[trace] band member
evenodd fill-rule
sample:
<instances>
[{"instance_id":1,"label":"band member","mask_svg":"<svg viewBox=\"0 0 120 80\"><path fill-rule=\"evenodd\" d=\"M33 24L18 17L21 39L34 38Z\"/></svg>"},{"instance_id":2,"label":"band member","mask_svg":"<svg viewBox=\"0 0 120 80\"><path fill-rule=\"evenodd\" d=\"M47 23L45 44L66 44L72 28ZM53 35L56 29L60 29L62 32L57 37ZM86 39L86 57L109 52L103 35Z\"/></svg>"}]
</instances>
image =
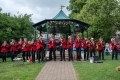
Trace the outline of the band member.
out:
<instances>
[{"instance_id":1,"label":"band member","mask_svg":"<svg viewBox=\"0 0 120 80\"><path fill-rule=\"evenodd\" d=\"M82 40L79 36L78 34L77 37L75 41L76 43L76 47L75 45L76 48L77 58L80 62L81 58L81 52L82 44Z\"/></svg>"},{"instance_id":2,"label":"band member","mask_svg":"<svg viewBox=\"0 0 120 80\"><path fill-rule=\"evenodd\" d=\"M118 41L114 38L112 38L110 44L110 45L112 52L112 61L114 58L114 54L115 56L116 61L118 58L117 59L118 55L117 49Z\"/></svg>"},{"instance_id":3,"label":"band member","mask_svg":"<svg viewBox=\"0 0 120 80\"><path fill-rule=\"evenodd\" d=\"M11 61L13 61L15 54L17 50L17 44L13 38L12 41L10 43L10 47L11 57Z\"/></svg>"},{"instance_id":4,"label":"band member","mask_svg":"<svg viewBox=\"0 0 120 80\"><path fill-rule=\"evenodd\" d=\"M94 42L94 38L91 38L90 43L90 57L96 56L95 55L95 51L96 43ZM92 54L93 54L93 55L92 56Z\"/></svg>"},{"instance_id":5,"label":"band member","mask_svg":"<svg viewBox=\"0 0 120 80\"><path fill-rule=\"evenodd\" d=\"M39 40L37 42L37 47L36 45L37 49L37 56L39 64L40 62L40 57L42 62L44 58L45 53L44 55L44 50L45 46L43 45L45 45L45 41L41 38L43 38L42 34L39 38Z\"/></svg>"},{"instance_id":6,"label":"band member","mask_svg":"<svg viewBox=\"0 0 120 80\"><path fill-rule=\"evenodd\" d=\"M99 53L99 57L101 60L101 54L102 56L102 60L104 60L104 45L103 40L104 39L100 38L97 44Z\"/></svg>"},{"instance_id":7,"label":"band member","mask_svg":"<svg viewBox=\"0 0 120 80\"><path fill-rule=\"evenodd\" d=\"M32 55L32 61L34 64L35 60L35 54L36 48L36 44L33 38L32 41L30 43L30 51Z\"/></svg>"},{"instance_id":8,"label":"band member","mask_svg":"<svg viewBox=\"0 0 120 80\"><path fill-rule=\"evenodd\" d=\"M6 55L8 52L8 48L9 46L5 40L4 42L1 46L2 59L3 62L6 62Z\"/></svg>"},{"instance_id":9,"label":"band member","mask_svg":"<svg viewBox=\"0 0 120 80\"><path fill-rule=\"evenodd\" d=\"M28 41L28 48L27 46L28 50L27 52L28 56L28 60L31 56L31 41Z\"/></svg>"},{"instance_id":10,"label":"band member","mask_svg":"<svg viewBox=\"0 0 120 80\"><path fill-rule=\"evenodd\" d=\"M83 41L84 54L84 60L88 60L89 56L89 41L86 37ZM86 56L87 56L87 57L86 58Z\"/></svg>"},{"instance_id":11,"label":"band member","mask_svg":"<svg viewBox=\"0 0 120 80\"><path fill-rule=\"evenodd\" d=\"M25 61L25 54L26 56L27 61L28 59L28 45L27 38L24 38L24 41L22 46L23 52L23 56L22 54L23 58L24 63Z\"/></svg>"},{"instance_id":12,"label":"band member","mask_svg":"<svg viewBox=\"0 0 120 80\"><path fill-rule=\"evenodd\" d=\"M72 60L73 62L73 45L74 41L73 41L71 36L69 36L68 39L67 45L68 51L69 61Z\"/></svg>"},{"instance_id":13,"label":"band member","mask_svg":"<svg viewBox=\"0 0 120 80\"><path fill-rule=\"evenodd\" d=\"M17 50L18 48L18 53L22 53L22 46L23 42L21 37L20 40L18 42L18 47Z\"/></svg>"},{"instance_id":14,"label":"band member","mask_svg":"<svg viewBox=\"0 0 120 80\"><path fill-rule=\"evenodd\" d=\"M58 41L58 43L60 46L60 54L61 60L59 61L62 61L64 59L65 62L65 55L66 43L66 39L62 37L64 36L61 35Z\"/></svg>"},{"instance_id":15,"label":"band member","mask_svg":"<svg viewBox=\"0 0 120 80\"><path fill-rule=\"evenodd\" d=\"M48 42L49 46L49 52L50 50L49 56L49 60L52 60L52 53L53 51L54 61L56 61L56 52L55 54L56 48L56 41L54 37L54 35L52 35L49 40Z\"/></svg>"}]
</instances>

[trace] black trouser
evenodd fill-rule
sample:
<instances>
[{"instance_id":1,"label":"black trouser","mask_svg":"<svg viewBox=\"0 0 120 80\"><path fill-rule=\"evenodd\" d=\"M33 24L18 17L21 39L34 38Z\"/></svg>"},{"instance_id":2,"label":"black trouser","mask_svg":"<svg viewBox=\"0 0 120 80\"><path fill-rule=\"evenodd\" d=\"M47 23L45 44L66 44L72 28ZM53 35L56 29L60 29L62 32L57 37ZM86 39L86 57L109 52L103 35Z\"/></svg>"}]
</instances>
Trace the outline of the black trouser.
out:
<instances>
[{"instance_id":1,"label":"black trouser","mask_svg":"<svg viewBox=\"0 0 120 80\"><path fill-rule=\"evenodd\" d=\"M84 49L84 58L86 61L86 55L87 57L87 61L89 57L89 47L85 48Z\"/></svg>"},{"instance_id":2,"label":"black trouser","mask_svg":"<svg viewBox=\"0 0 120 80\"><path fill-rule=\"evenodd\" d=\"M35 51L33 50L31 51L32 57L32 62L35 62Z\"/></svg>"},{"instance_id":3,"label":"black trouser","mask_svg":"<svg viewBox=\"0 0 120 80\"><path fill-rule=\"evenodd\" d=\"M27 54L30 59L31 55L30 51L26 52L29 54Z\"/></svg>"},{"instance_id":4,"label":"black trouser","mask_svg":"<svg viewBox=\"0 0 120 80\"><path fill-rule=\"evenodd\" d=\"M94 54L95 57L95 50L90 50L90 57L93 57L92 53L93 54Z\"/></svg>"},{"instance_id":5,"label":"black trouser","mask_svg":"<svg viewBox=\"0 0 120 80\"><path fill-rule=\"evenodd\" d=\"M49 60L52 60L52 53L53 51L54 61L56 61L56 55L55 50L57 49L52 48L48 49L50 50L49 55Z\"/></svg>"},{"instance_id":6,"label":"black trouser","mask_svg":"<svg viewBox=\"0 0 120 80\"><path fill-rule=\"evenodd\" d=\"M18 54L21 53L22 53L22 49L18 49Z\"/></svg>"},{"instance_id":7,"label":"black trouser","mask_svg":"<svg viewBox=\"0 0 120 80\"><path fill-rule=\"evenodd\" d=\"M112 49L112 61L114 58L114 54L115 56L116 61L118 58L117 59L118 55L118 52L116 46L113 51Z\"/></svg>"},{"instance_id":8,"label":"black trouser","mask_svg":"<svg viewBox=\"0 0 120 80\"><path fill-rule=\"evenodd\" d=\"M104 60L104 51L103 50L99 50L99 57L101 61L101 54L102 56L102 60Z\"/></svg>"},{"instance_id":9,"label":"black trouser","mask_svg":"<svg viewBox=\"0 0 120 80\"><path fill-rule=\"evenodd\" d=\"M11 51L11 61L13 61L15 55L15 51Z\"/></svg>"},{"instance_id":10,"label":"black trouser","mask_svg":"<svg viewBox=\"0 0 120 80\"><path fill-rule=\"evenodd\" d=\"M2 54L2 61L5 62L6 62L6 54L8 53L4 52Z\"/></svg>"},{"instance_id":11,"label":"black trouser","mask_svg":"<svg viewBox=\"0 0 120 80\"><path fill-rule=\"evenodd\" d=\"M60 52L61 62L63 58L65 61L65 47L64 49L61 45L60 48Z\"/></svg>"},{"instance_id":12,"label":"black trouser","mask_svg":"<svg viewBox=\"0 0 120 80\"><path fill-rule=\"evenodd\" d=\"M23 56L22 54L24 63L25 61L25 54L26 56L27 61L28 59L28 52L27 51L23 51Z\"/></svg>"},{"instance_id":13,"label":"black trouser","mask_svg":"<svg viewBox=\"0 0 120 80\"><path fill-rule=\"evenodd\" d=\"M76 48L77 58L80 62L81 56L81 48Z\"/></svg>"},{"instance_id":14,"label":"black trouser","mask_svg":"<svg viewBox=\"0 0 120 80\"><path fill-rule=\"evenodd\" d=\"M73 48L69 48L68 51L69 61L72 60L73 62Z\"/></svg>"},{"instance_id":15,"label":"black trouser","mask_svg":"<svg viewBox=\"0 0 120 80\"><path fill-rule=\"evenodd\" d=\"M38 61L40 64L41 55L43 52L43 48L41 48L37 51L37 55Z\"/></svg>"},{"instance_id":16,"label":"black trouser","mask_svg":"<svg viewBox=\"0 0 120 80\"><path fill-rule=\"evenodd\" d=\"M41 55L42 56L41 58L42 62L45 57L45 50L43 48L43 51Z\"/></svg>"}]
</instances>

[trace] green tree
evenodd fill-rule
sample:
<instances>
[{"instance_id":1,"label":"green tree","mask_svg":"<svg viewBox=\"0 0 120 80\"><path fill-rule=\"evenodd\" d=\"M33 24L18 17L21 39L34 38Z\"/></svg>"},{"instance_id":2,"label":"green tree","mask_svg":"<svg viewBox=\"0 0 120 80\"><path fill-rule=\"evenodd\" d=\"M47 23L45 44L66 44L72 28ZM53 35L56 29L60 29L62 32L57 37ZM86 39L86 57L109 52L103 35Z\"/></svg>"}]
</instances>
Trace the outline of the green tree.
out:
<instances>
[{"instance_id":1,"label":"green tree","mask_svg":"<svg viewBox=\"0 0 120 80\"><path fill-rule=\"evenodd\" d=\"M89 35L90 37L94 37L96 39L100 38L98 37L103 37L105 41L109 41L111 37L115 35L116 28L117 29L118 29L120 25L119 26L120 22L119 23L120 14L119 16L120 10L120 4L119 6L120 2L117 0L87 0L85 5L84 5L80 11L76 16L75 18L79 20L81 20L90 24L91 25L89 29ZM73 14L72 12L71 15ZM81 4L80 2L79 4Z\"/></svg>"},{"instance_id":2,"label":"green tree","mask_svg":"<svg viewBox=\"0 0 120 80\"><path fill-rule=\"evenodd\" d=\"M1 28L0 33L0 37L1 35L0 39L0 43L4 41L5 40L7 40L9 43L13 37L15 40L19 40L19 38L21 38L25 37L29 39L31 39L33 34L33 27L32 26L33 22L31 20L31 15L25 14L24 15L20 14L12 16L11 17L10 13L2 13L2 9L0 9L0 30Z\"/></svg>"}]
</instances>

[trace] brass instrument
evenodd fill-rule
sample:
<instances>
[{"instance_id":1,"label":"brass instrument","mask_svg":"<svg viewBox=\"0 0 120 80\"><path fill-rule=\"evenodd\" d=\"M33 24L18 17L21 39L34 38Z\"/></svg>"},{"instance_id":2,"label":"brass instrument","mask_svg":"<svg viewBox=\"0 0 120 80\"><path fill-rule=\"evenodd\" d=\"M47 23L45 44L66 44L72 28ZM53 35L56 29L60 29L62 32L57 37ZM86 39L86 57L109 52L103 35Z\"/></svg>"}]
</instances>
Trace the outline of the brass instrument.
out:
<instances>
[{"instance_id":1,"label":"brass instrument","mask_svg":"<svg viewBox=\"0 0 120 80\"><path fill-rule=\"evenodd\" d=\"M26 44L24 41L24 45L23 43L22 48L25 48Z\"/></svg>"},{"instance_id":2,"label":"brass instrument","mask_svg":"<svg viewBox=\"0 0 120 80\"><path fill-rule=\"evenodd\" d=\"M15 42L10 42L10 46L11 44L13 47L14 43Z\"/></svg>"},{"instance_id":3,"label":"brass instrument","mask_svg":"<svg viewBox=\"0 0 120 80\"><path fill-rule=\"evenodd\" d=\"M3 44L5 48L6 44L6 43Z\"/></svg>"},{"instance_id":4,"label":"brass instrument","mask_svg":"<svg viewBox=\"0 0 120 80\"><path fill-rule=\"evenodd\" d=\"M117 45L115 39L114 42L115 47Z\"/></svg>"},{"instance_id":5,"label":"brass instrument","mask_svg":"<svg viewBox=\"0 0 120 80\"><path fill-rule=\"evenodd\" d=\"M34 45L34 42L32 41L31 40L30 45Z\"/></svg>"},{"instance_id":6,"label":"brass instrument","mask_svg":"<svg viewBox=\"0 0 120 80\"><path fill-rule=\"evenodd\" d=\"M22 41L19 41L19 45L22 45Z\"/></svg>"}]
</instances>

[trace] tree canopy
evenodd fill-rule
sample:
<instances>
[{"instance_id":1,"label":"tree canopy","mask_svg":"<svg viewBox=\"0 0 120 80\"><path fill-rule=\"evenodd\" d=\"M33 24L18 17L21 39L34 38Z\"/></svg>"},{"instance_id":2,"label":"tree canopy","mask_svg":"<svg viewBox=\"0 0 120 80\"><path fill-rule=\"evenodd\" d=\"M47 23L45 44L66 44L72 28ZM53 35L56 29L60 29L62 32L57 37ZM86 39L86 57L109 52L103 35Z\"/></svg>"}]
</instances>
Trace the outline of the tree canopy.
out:
<instances>
[{"instance_id":1,"label":"tree canopy","mask_svg":"<svg viewBox=\"0 0 120 80\"><path fill-rule=\"evenodd\" d=\"M120 27L120 1L118 0L79 0L73 1L75 0L70 0L70 5L66 8L71 11L70 15L68 15L72 18L73 18L89 23L91 25L89 29L89 37L94 37L95 39L99 39L101 36L105 41L109 41L111 37L115 36L115 32L120 29L119 27Z\"/></svg>"},{"instance_id":2,"label":"tree canopy","mask_svg":"<svg viewBox=\"0 0 120 80\"><path fill-rule=\"evenodd\" d=\"M29 14L30 15L26 14L20 14L18 11L17 15L11 16L11 14L9 13L2 13L2 8L0 8L0 37L1 35L0 39L0 43L4 41L5 40L7 40L9 43L11 40L12 39L19 40L19 38L24 38L25 37L29 39L31 39L33 34L33 30L34 30L32 26L33 22L32 23L31 16L33 15Z\"/></svg>"}]
</instances>

